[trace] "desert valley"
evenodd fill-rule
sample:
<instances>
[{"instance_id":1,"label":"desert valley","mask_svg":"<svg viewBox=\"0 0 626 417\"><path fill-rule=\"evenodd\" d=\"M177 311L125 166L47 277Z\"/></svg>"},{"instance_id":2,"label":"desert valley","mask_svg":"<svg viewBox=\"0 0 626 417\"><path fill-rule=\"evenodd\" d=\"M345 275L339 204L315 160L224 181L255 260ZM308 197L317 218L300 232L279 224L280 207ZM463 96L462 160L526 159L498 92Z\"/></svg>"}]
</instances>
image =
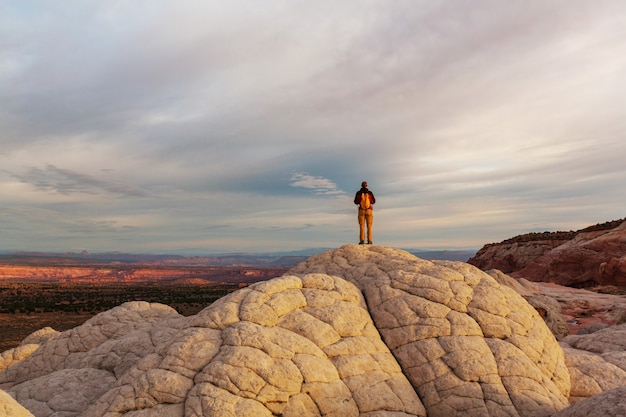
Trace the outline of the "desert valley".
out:
<instances>
[{"instance_id":1,"label":"desert valley","mask_svg":"<svg viewBox=\"0 0 626 417\"><path fill-rule=\"evenodd\" d=\"M411 416L434 417L461 416L625 416L626 374L626 220L617 220L570 232L528 234L485 246L466 262L423 259L403 250L375 245L347 245L311 256L233 264L209 265L207 259L125 259L121 254L101 260L84 253L52 259L30 254L0 261L1 331L4 352L0 357L0 416L74 417L205 416Z\"/></svg>"},{"instance_id":2,"label":"desert valley","mask_svg":"<svg viewBox=\"0 0 626 417\"><path fill-rule=\"evenodd\" d=\"M180 257L155 260L145 256L128 259L128 255L115 255L101 260L84 254L80 256L39 254L4 255L0 267L0 351L15 347L29 334L41 328L50 326L58 330L67 330L80 324L97 314L129 301L140 300L163 303L171 306L184 315L194 314L224 295L249 284L282 275L289 268L282 266L251 266L252 263L263 263L256 257L236 260L243 265L227 265L234 259L225 256L218 259L184 258ZM288 262L282 259L275 263Z\"/></svg>"},{"instance_id":3,"label":"desert valley","mask_svg":"<svg viewBox=\"0 0 626 417\"><path fill-rule=\"evenodd\" d=\"M0 352L17 346L27 336L38 329L49 327L62 331L71 329L97 314L129 301L141 300L166 304L174 308L183 315L194 314L224 295L252 283L277 277L309 256L297 254L234 254L188 257L169 255L142 255L118 253L93 254L82 252L61 254L41 253L15 253L0 255ZM433 259L466 260L474 251L421 251L416 254Z\"/></svg>"}]
</instances>

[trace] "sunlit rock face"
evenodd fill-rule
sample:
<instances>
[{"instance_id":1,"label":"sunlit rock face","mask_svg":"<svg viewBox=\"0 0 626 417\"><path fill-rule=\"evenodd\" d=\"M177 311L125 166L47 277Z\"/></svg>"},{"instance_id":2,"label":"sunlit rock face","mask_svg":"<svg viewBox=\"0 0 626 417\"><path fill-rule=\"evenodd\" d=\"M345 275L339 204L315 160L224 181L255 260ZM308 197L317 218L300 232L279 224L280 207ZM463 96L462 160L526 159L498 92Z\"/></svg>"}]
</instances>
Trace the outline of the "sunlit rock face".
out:
<instances>
[{"instance_id":1,"label":"sunlit rock face","mask_svg":"<svg viewBox=\"0 0 626 417\"><path fill-rule=\"evenodd\" d=\"M580 233L573 239L554 249L529 263L522 269L512 275L523 277L537 281L553 282L558 284L572 286L611 285L626 286L626 265L623 260L626 255L626 221L619 226L607 231Z\"/></svg>"},{"instance_id":2,"label":"sunlit rock face","mask_svg":"<svg viewBox=\"0 0 626 417\"><path fill-rule=\"evenodd\" d=\"M570 388L569 375L565 365L563 353L552 334L536 311L515 291L499 284L491 276L465 263L442 261L427 262L400 250L374 246L365 249L349 244L337 250L312 257L288 273L301 274L314 272L340 276L353 283L362 291L374 323L426 407L429 416L473 415L477 416L498 415L548 416L566 406Z\"/></svg>"},{"instance_id":3,"label":"sunlit rock face","mask_svg":"<svg viewBox=\"0 0 626 417\"><path fill-rule=\"evenodd\" d=\"M547 239L543 240L531 240L519 242L506 242L488 244L482 247L473 257L468 260L469 263L483 270L487 270L496 269L508 274L521 270L531 262L547 253L568 241L568 239Z\"/></svg>"},{"instance_id":4,"label":"sunlit rock face","mask_svg":"<svg viewBox=\"0 0 626 417\"><path fill-rule=\"evenodd\" d=\"M40 348L15 360L0 373L0 388L37 417L256 416L363 416L372 417L431 416L550 416L567 407L571 381L563 350L536 310L514 291L480 270L465 263L422 260L406 252L381 246L349 245L309 258L281 277L255 284L224 297L194 316L184 317L165 305L130 302L98 315L77 328L36 341Z\"/></svg>"},{"instance_id":5,"label":"sunlit rock face","mask_svg":"<svg viewBox=\"0 0 626 417\"><path fill-rule=\"evenodd\" d=\"M591 227L578 232L549 234L550 240L544 236L535 241L530 234L499 243L486 245L472 258L468 262L484 270L497 269L516 277L522 277L532 281L549 282L567 286L584 287L599 285L611 285L626 287L626 222L614 221L598 229Z\"/></svg>"}]
</instances>

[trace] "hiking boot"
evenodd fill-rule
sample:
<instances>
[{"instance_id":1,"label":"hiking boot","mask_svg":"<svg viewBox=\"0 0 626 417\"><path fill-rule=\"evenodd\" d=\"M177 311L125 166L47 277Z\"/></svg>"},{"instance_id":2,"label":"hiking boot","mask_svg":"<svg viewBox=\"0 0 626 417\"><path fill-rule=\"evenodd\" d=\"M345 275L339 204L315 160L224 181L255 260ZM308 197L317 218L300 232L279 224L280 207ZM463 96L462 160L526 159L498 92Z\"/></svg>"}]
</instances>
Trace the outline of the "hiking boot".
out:
<instances>
[{"instance_id":1,"label":"hiking boot","mask_svg":"<svg viewBox=\"0 0 626 417\"><path fill-rule=\"evenodd\" d=\"M368 240L367 244L371 244L369 245L373 244L373 242Z\"/></svg>"},{"instance_id":2,"label":"hiking boot","mask_svg":"<svg viewBox=\"0 0 626 417\"><path fill-rule=\"evenodd\" d=\"M361 240L360 242L359 240L359 245L365 244L363 243L365 242Z\"/></svg>"}]
</instances>

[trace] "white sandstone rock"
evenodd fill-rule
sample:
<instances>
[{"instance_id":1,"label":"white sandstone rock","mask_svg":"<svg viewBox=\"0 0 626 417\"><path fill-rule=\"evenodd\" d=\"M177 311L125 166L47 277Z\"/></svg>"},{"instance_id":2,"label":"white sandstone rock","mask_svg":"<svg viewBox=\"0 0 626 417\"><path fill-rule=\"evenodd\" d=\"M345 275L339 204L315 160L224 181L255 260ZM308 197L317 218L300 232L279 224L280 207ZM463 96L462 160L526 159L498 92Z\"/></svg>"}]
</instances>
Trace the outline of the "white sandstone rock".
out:
<instances>
[{"instance_id":1,"label":"white sandstone rock","mask_svg":"<svg viewBox=\"0 0 626 417\"><path fill-rule=\"evenodd\" d=\"M23 340L18 347L0 353L0 372L13 364L21 361L25 359L38 349L40 344L54 338L61 333L49 327L45 327L32 333Z\"/></svg>"},{"instance_id":2,"label":"white sandstone rock","mask_svg":"<svg viewBox=\"0 0 626 417\"><path fill-rule=\"evenodd\" d=\"M373 324L360 291L353 285L340 278L319 274L287 276L256 284L225 297L193 317L181 317L169 307L139 302L128 303L97 316L82 325L46 342L31 356L0 373L0 384L38 417L145 416L268 416L281 414L285 416L427 416L423 405Z\"/></svg>"},{"instance_id":3,"label":"white sandstone rock","mask_svg":"<svg viewBox=\"0 0 626 417\"><path fill-rule=\"evenodd\" d=\"M157 343L168 340L181 326L183 317L170 307L159 304L151 304L144 302L131 302L99 314L80 326L62 333L45 342L34 352L15 366L12 366L0 373L0 388L4 389L60 370L90 367L114 372L119 376L126 372L130 366L142 358L153 349Z\"/></svg>"},{"instance_id":4,"label":"white sandstone rock","mask_svg":"<svg viewBox=\"0 0 626 417\"><path fill-rule=\"evenodd\" d=\"M597 353L620 352L626 351L626 324L611 326L597 331L590 334L576 335L570 335L563 339L564 342L575 348Z\"/></svg>"},{"instance_id":5,"label":"white sandstone rock","mask_svg":"<svg viewBox=\"0 0 626 417\"><path fill-rule=\"evenodd\" d=\"M27 344L22 343L18 347L10 349L1 353L0 354L0 371L2 371L10 366L27 358L28 357L39 348L39 344Z\"/></svg>"},{"instance_id":6,"label":"white sandstone rock","mask_svg":"<svg viewBox=\"0 0 626 417\"><path fill-rule=\"evenodd\" d=\"M421 260L406 252L378 246L347 245L336 250L311 257L287 273L294 274L319 273L340 276L353 283L362 291L376 327L396 358L426 407L429 417L517 415L522 416L549 416L568 405L570 382L562 350L537 312L515 291L499 284L489 275L467 264L457 262Z\"/></svg>"},{"instance_id":7,"label":"white sandstone rock","mask_svg":"<svg viewBox=\"0 0 626 417\"><path fill-rule=\"evenodd\" d=\"M564 351L566 360L566 364L569 370L572 387L569 400L573 403L611 389L626 385L626 371L604 359L601 355L585 351L572 348L564 347Z\"/></svg>"}]
</instances>

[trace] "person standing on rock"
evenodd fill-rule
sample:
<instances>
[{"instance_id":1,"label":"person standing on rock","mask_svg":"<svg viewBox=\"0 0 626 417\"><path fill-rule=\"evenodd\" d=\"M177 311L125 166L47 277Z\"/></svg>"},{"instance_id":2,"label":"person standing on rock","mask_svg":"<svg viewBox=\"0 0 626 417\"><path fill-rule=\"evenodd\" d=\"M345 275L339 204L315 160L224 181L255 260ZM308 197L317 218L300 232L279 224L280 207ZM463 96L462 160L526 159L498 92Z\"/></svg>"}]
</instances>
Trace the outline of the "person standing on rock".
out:
<instances>
[{"instance_id":1,"label":"person standing on rock","mask_svg":"<svg viewBox=\"0 0 626 417\"><path fill-rule=\"evenodd\" d=\"M372 234L373 216L373 204L375 204L375 198L373 193L368 188L368 183L363 180L360 190L356 192L354 201L355 205L358 205L358 220L360 229L359 238L359 244L365 244L365 228L367 225L367 244L372 244L373 242Z\"/></svg>"}]
</instances>

